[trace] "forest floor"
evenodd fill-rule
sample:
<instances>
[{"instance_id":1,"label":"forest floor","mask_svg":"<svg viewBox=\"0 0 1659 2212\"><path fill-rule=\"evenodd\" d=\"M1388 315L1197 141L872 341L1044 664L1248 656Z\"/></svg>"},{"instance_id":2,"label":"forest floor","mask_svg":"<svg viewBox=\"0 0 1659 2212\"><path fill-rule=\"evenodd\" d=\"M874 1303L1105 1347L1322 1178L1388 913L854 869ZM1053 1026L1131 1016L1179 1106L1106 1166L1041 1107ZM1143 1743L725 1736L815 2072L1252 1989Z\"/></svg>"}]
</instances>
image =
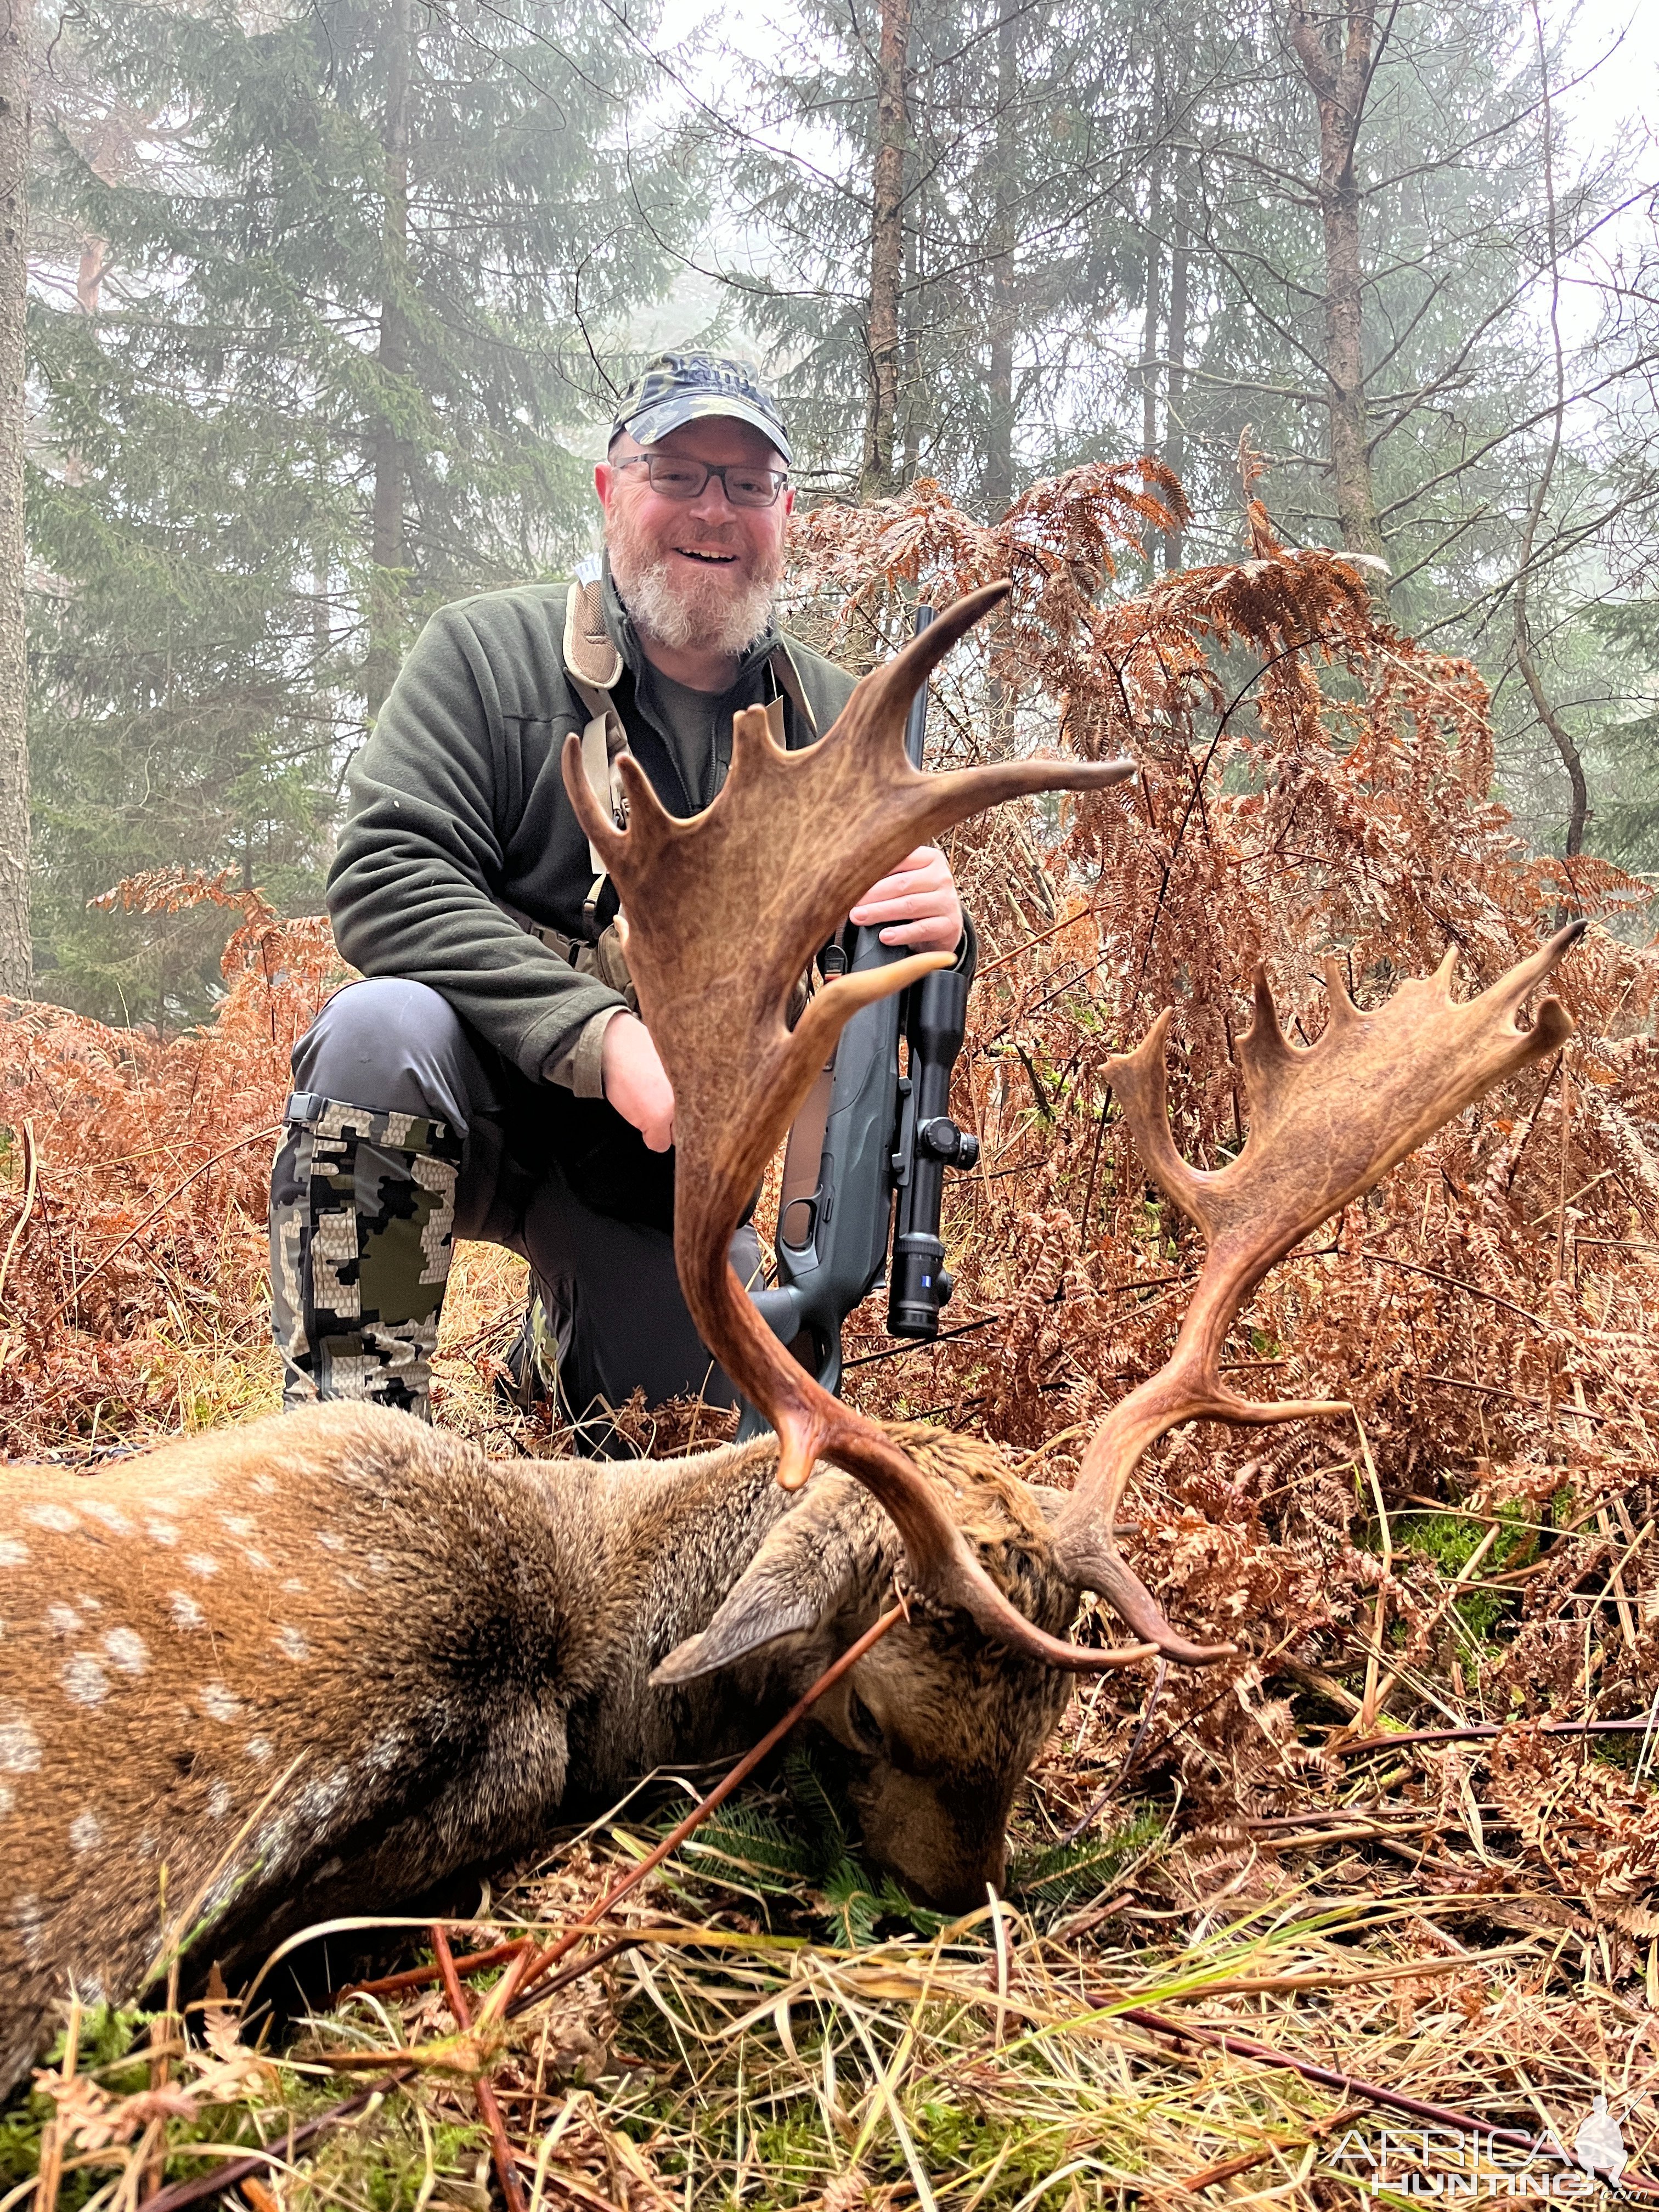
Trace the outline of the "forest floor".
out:
<instances>
[{"instance_id":1,"label":"forest floor","mask_svg":"<svg viewBox=\"0 0 1659 2212\"><path fill-rule=\"evenodd\" d=\"M908 1906L858 1863L856 1833L799 1749L712 1817L485 2040L463 2034L438 1983L427 1928L337 1933L296 2002L279 1959L249 2008L192 2007L161 2108L137 2017L89 2014L76 2044L76 2087L19 2099L0 2126L0 2208L134 2207L163 2178L173 2191L260 2142L273 2155L238 2191L250 2212L322 2205L432 2212L500 2201L475 2084L489 2081L526 2204L662 2212L671 2206L936 2206L945 2212L1190 2200L1326 2204L1421 2195L1590 2196L1597 2187L1572 2164L1574 2138L1601 2093L1624 2128L1626 2191L1659 2194L1651 2085L1659 2063L1659 1941L1641 1912L1622 1929L1574 1896L1572 1858L1588 1822L1603 1845L1638 1815L1650 1741L1639 1732L1556 1747L1553 1824L1511 1765L1495 1782L1480 1741L1350 1746L1362 1687L1303 1667L1287 1678L1305 1786L1273 1814L1195 1813L1143 1749L1161 1717L1082 1692L1018 1801L1007 1899L951 1923ZM658 1776L612 1812L502 1876L447 1926L456 1955L569 1930L643 1856L715 1776ZM523 1296L524 1269L506 1254L471 1246L459 1251L439 1361L441 1417L507 1453L548 1443L492 1387ZM205 1333L178 1370L196 1426L262 1412L278 1395L274 1357L247 1346L229 1359ZM60 2176L40 2190L41 2126L60 2102L85 2123ZM1416 1716L1451 1730L1471 1723L1443 1669ZM1467 1544L1439 1565L1447 1612L1479 1595ZM364 1961L404 1986L326 1993ZM475 2008L502 1969L470 1976Z\"/></svg>"}]
</instances>

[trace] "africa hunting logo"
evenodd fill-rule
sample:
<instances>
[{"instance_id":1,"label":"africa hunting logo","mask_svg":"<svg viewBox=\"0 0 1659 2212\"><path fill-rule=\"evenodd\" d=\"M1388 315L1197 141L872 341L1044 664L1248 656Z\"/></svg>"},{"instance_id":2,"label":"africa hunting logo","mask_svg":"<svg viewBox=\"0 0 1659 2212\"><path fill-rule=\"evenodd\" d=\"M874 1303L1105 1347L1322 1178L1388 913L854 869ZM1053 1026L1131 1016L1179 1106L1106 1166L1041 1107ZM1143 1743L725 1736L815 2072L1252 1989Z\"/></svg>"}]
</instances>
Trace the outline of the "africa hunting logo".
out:
<instances>
[{"instance_id":1,"label":"africa hunting logo","mask_svg":"<svg viewBox=\"0 0 1659 2212\"><path fill-rule=\"evenodd\" d=\"M1507 2129L1468 2134L1443 2128L1385 2129L1374 2139L1350 2131L1335 2147L1333 2162L1357 2184L1364 2207L1382 2197L1589 2199L1603 2191L1617 2193L1628 2160L1621 2129L1603 2094L1596 2094L1592 2111L1580 2122L1570 2152L1553 2135L1526 2142Z\"/></svg>"}]
</instances>

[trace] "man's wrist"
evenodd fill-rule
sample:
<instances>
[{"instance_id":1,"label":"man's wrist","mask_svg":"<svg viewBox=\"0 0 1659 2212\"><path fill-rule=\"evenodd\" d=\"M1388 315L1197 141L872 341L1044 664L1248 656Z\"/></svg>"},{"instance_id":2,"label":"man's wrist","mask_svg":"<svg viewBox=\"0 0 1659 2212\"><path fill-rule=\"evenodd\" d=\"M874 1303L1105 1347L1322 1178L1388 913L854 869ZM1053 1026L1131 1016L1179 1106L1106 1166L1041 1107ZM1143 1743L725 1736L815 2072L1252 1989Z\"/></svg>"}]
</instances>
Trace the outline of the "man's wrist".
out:
<instances>
[{"instance_id":1,"label":"man's wrist","mask_svg":"<svg viewBox=\"0 0 1659 2212\"><path fill-rule=\"evenodd\" d=\"M614 1018L628 1011L620 1004L603 1008L592 1016L556 1055L550 1056L544 1068L544 1079L571 1091L580 1099L602 1099L605 1096L603 1073L603 1050L605 1034Z\"/></svg>"}]
</instances>

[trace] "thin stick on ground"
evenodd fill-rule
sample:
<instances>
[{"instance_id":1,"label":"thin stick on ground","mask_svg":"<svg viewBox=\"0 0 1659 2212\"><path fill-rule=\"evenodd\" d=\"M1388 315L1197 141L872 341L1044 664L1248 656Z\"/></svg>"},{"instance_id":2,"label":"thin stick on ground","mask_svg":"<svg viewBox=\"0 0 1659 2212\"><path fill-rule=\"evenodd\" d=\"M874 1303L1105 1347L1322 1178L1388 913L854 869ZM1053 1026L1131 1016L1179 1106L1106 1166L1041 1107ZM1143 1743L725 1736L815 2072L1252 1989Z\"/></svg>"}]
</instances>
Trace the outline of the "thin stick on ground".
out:
<instances>
[{"instance_id":1,"label":"thin stick on ground","mask_svg":"<svg viewBox=\"0 0 1659 2212\"><path fill-rule=\"evenodd\" d=\"M1394 2111L1535 2154L1558 2154L1570 2166L1573 2161L1552 2137L1497 2125L1457 2109L1413 2097L1353 2075L1340 2073L1255 2039L1212 2027L1180 2022L1149 2008L1115 2008L1114 2016L1174 2039L1207 2045L1267 2066L1288 2069L1311 2081ZM1620 2185L1648 2197L1659 2197L1659 2181L1625 2167Z\"/></svg>"},{"instance_id":2,"label":"thin stick on ground","mask_svg":"<svg viewBox=\"0 0 1659 2212\"><path fill-rule=\"evenodd\" d=\"M500 2106L489 2079L481 2074L472 2086L479 2114L489 2136L495 2171L510 2212L525 2212L525 2201ZM459 1977L446 1929L441 1923L432 1925L430 1936L447 2000L459 2031L465 2035L472 2027L471 2011Z\"/></svg>"}]
</instances>

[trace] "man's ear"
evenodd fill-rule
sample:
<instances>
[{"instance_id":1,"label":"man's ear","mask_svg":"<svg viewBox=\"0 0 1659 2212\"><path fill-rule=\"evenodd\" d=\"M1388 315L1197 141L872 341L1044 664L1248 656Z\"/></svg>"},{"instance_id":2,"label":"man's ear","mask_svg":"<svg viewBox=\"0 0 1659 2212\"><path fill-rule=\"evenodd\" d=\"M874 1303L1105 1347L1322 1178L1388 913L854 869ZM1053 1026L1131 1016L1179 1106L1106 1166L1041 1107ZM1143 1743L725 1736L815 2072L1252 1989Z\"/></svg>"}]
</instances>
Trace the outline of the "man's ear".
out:
<instances>
[{"instance_id":1,"label":"man's ear","mask_svg":"<svg viewBox=\"0 0 1659 2212\"><path fill-rule=\"evenodd\" d=\"M823 1473L814 1478L799 1503L779 1520L705 1628L669 1653L649 1678L659 1686L683 1683L723 1668L778 1639L826 1626L861 1595L864 1583L876 1595L887 1576L884 1517L861 1486L841 1474Z\"/></svg>"}]
</instances>

